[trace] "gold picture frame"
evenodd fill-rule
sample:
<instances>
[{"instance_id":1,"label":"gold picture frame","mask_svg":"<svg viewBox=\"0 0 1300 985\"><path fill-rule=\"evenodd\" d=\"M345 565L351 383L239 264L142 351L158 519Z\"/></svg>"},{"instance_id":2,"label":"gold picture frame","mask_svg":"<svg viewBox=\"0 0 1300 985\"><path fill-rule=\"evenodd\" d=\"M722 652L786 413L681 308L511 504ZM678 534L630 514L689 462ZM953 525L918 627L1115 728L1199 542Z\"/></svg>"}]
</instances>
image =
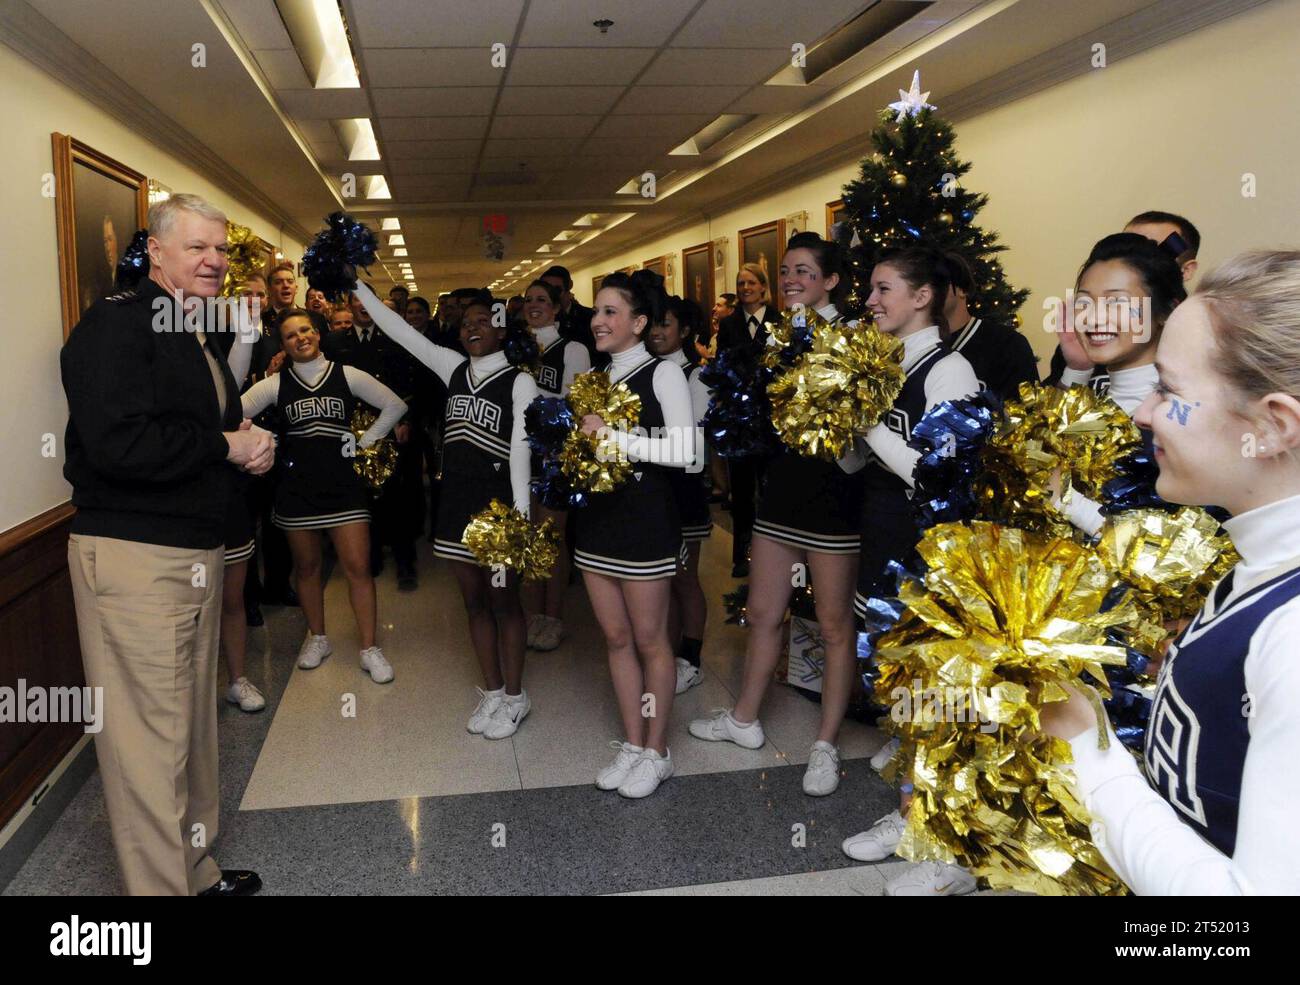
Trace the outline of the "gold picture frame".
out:
<instances>
[{"instance_id":1,"label":"gold picture frame","mask_svg":"<svg viewBox=\"0 0 1300 985\"><path fill-rule=\"evenodd\" d=\"M134 235L147 221L149 187L147 176L66 134L51 133L55 183L55 207L64 340L91 304L113 292L116 266Z\"/></svg>"},{"instance_id":2,"label":"gold picture frame","mask_svg":"<svg viewBox=\"0 0 1300 985\"><path fill-rule=\"evenodd\" d=\"M710 310L715 300L714 269L711 242L707 242L682 250L683 296L699 305L705 311Z\"/></svg>"},{"instance_id":3,"label":"gold picture frame","mask_svg":"<svg viewBox=\"0 0 1300 985\"><path fill-rule=\"evenodd\" d=\"M781 255L784 251L786 239L784 219L774 221L740 230L738 234L739 240L739 261L741 265L748 263L757 263L765 273L769 284L776 284Z\"/></svg>"}]
</instances>

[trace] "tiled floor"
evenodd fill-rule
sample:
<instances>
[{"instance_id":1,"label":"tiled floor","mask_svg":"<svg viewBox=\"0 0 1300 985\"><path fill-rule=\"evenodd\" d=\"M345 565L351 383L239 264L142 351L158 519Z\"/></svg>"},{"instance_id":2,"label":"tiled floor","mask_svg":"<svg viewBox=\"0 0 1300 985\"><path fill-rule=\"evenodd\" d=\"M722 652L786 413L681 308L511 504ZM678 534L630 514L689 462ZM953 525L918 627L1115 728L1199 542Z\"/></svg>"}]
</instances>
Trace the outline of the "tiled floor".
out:
<instances>
[{"instance_id":1,"label":"tiled floor","mask_svg":"<svg viewBox=\"0 0 1300 985\"><path fill-rule=\"evenodd\" d=\"M591 778L610 758L618 727L603 647L580 586L570 591L567 641L553 654L531 654L525 678L534 709L515 738L494 743L464 730L478 681L453 580L427 550L421 555L421 589L412 595L396 593L391 564L380 580L381 642L397 673L394 684L377 686L358 668L356 640L340 579L330 581L326 602L335 654L313 672L293 667L304 626L299 609L266 609L267 627L251 634L249 675L269 697L266 712L251 717L225 705L221 716L222 818L216 854L223 866L257 868L269 893L721 893L878 894L893 862L874 867L853 866L838 845L894 806L896 795L864 761L883 741L877 729L849 721L840 737L845 773L839 792L828 798L808 798L799 787L820 707L785 686L774 685L763 714L769 744L757 752L694 740L685 731L689 719L733 702L743 662L745 630L725 624L720 595L731 589L729 534L717 529L701 560L711 616L704 653L705 682L680 698L673 709L672 750L678 774L648 800L634 802L594 789ZM120 892L97 773L92 774L9 885L6 894L108 894ZM347 695L355 696L355 718L342 714Z\"/></svg>"}]
</instances>

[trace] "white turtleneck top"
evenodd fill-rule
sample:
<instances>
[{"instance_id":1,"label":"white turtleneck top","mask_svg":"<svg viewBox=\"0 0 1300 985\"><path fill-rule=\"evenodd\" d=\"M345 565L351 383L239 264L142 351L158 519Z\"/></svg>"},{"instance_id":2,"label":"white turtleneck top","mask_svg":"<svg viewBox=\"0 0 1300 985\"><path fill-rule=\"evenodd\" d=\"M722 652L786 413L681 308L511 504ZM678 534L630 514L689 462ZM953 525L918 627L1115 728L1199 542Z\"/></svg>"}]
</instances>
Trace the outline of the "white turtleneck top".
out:
<instances>
[{"instance_id":1,"label":"white turtleneck top","mask_svg":"<svg viewBox=\"0 0 1300 985\"><path fill-rule=\"evenodd\" d=\"M591 357L586 347L579 342L567 341L564 345L564 365L561 386L561 396L566 396L575 377L591 369ZM557 323L531 330L541 349L545 350L561 338Z\"/></svg>"},{"instance_id":2,"label":"white turtleneck top","mask_svg":"<svg viewBox=\"0 0 1300 985\"><path fill-rule=\"evenodd\" d=\"M690 392L683 370L674 362L665 358L655 367L652 385L663 414L665 434L661 436L617 431L613 437L618 447L629 460L683 468L691 467L697 459L696 425ZM628 350L612 354L608 372L612 382L618 382L645 361L648 354L644 343L639 342Z\"/></svg>"},{"instance_id":3,"label":"white turtleneck top","mask_svg":"<svg viewBox=\"0 0 1300 985\"><path fill-rule=\"evenodd\" d=\"M1094 837L1105 858L1130 887L1139 895L1198 895L1296 894L1300 889L1300 776L1294 768L1300 739L1300 601L1296 598L1267 614L1252 636L1243 670L1250 699L1249 742L1241 783L1234 854L1227 857L1182 821L1176 811L1145 779L1132 755L1111 735L1109 749L1100 751L1096 726L1071 739L1079 793L1094 820ZM1233 571L1232 589L1218 606L1221 610L1265 580L1300 564L1300 495L1275 502L1233 517L1224 523L1242 559Z\"/></svg>"},{"instance_id":4,"label":"white turtleneck top","mask_svg":"<svg viewBox=\"0 0 1300 985\"><path fill-rule=\"evenodd\" d=\"M410 326L401 315L385 306L364 282L358 282L354 291L381 331L437 375L445 385L449 383L452 374L467 357L447 347L437 345ZM510 476L515 509L528 518L530 505L530 448L527 442L524 416L527 406L541 393L530 373L520 371L516 375L511 393L513 414L510 448ZM469 358L471 380L484 378L504 368L508 361L503 350L487 356Z\"/></svg>"},{"instance_id":5,"label":"white turtleneck top","mask_svg":"<svg viewBox=\"0 0 1300 985\"><path fill-rule=\"evenodd\" d=\"M1109 395L1131 418L1148 395L1154 391L1158 382L1158 371L1152 363L1109 372L1110 388ZM1100 531L1105 519L1097 502L1072 490L1068 499L1055 501L1073 525L1093 537ZM1074 384L1086 384L1092 375L1092 370L1074 370L1067 367L1061 378L1061 386L1066 388Z\"/></svg>"},{"instance_id":6,"label":"white turtleneck top","mask_svg":"<svg viewBox=\"0 0 1300 985\"><path fill-rule=\"evenodd\" d=\"M929 410L939 403L971 396L979 391L979 382L969 362L959 353L951 352L934 363L925 379L925 410ZM906 482L910 488L913 484L913 473L921 453L909 447L906 440L881 422L872 427L865 435L865 442L887 469ZM908 373L942 340L939 326L932 326L901 339L904 347L903 367Z\"/></svg>"},{"instance_id":7,"label":"white turtleneck top","mask_svg":"<svg viewBox=\"0 0 1300 985\"><path fill-rule=\"evenodd\" d=\"M372 376L357 368L341 365L349 389L356 397L380 411L379 416L358 442L360 448L368 448L389 433L407 411L407 405L396 393ZM273 375L262 379L241 396L243 414L247 418L253 418L277 402L281 377ZM330 362L321 354L311 360L284 365L282 372L293 371L308 386L314 386L329 368Z\"/></svg>"}]
</instances>

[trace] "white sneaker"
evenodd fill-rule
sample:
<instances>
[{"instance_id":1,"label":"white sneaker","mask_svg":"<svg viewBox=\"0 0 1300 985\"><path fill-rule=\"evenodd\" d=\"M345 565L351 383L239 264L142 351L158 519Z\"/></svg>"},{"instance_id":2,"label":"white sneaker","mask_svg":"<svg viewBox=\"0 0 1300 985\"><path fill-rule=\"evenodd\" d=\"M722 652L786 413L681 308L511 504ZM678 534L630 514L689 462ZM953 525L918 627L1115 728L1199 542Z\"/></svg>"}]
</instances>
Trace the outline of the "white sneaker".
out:
<instances>
[{"instance_id":1,"label":"white sneaker","mask_svg":"<svg viewBox=\"0 0 1300 985\"><path fill-rule=\"evenodd\" d=\"M897 737L892 737L869 759L872 769L879 773L883 771L895 755L901 744L901 740Z\"/></svg>"},{"instance_id":2,"label":"white sneaker","mask_svg":"<svg viewBox=\"0 0 1300 985\"><path fill-rule=\"evenodd\" d=\"M298 660L298 667L305 669L313 669L319 666L323 659L328 657L333 651L326 635L317 636L309 633L300 649Z\"/></svg>"},{"instance_id":3,"label":"white sneaker","mask_svg":"<svg viewBox=\"0 0 1300 985\"><path fill-rule=\"evenodd\" d=\"M558 647L563 637L563 623L559 618L541 616L542 623L537 633L532 647L539 651L553 651Z\"/></svg>"},{"instance_id":4,"label":"white sneaker","mask_svg":"<svg viewBox=\"0 0 1300 985\"><path fill-rule=\"evenodd\" d=\"M819 739L813 745L808 764L803 780L803 789L806 794L812 796L827 796L837 789L840 779L840 764L837 746Z\"/></svg>"},{"instance_id":5,"label":"white sneaker","mask_svg":"<svg viewBox=\"0 0 1300 985\"><path fill-rule=\"evenodd\" d=\"M375 683L383 684L391 682L394 678L394 673L390 663L386 659L378 645L361 651L360 656L361 668L367 672Z\"/></svg>"},{"instance_id":6,"label":"white sneaker","mask_svg":"<svg viewBox=\"0 0 1300 985\"><path fill-rule=\"evenodd\" d=\"M886 884L884 894L888 896L950 896L963 895L974 891L977 887L977 881L971 873L957 865L935 861L927 861L912 866Z\"/></svg>"},{"instance_id":7,"label":"white sneaker","mask_svg":"<svg viewBox=\"0 0 1300 985\"><path fill-rule=\"evenodd\" d=\"M632 799L644 798L655 792L661 783L673 774L673 766L670 750L667 756L662 756L652 749L646 748L632 767L626 779L617 789L620 796Z\"/></svg>"},{"instance_id":8,"label":"white sneaker","mask_svg":"<svg viewBox=\"0 0 1300 985\"><path fill-rule=\"evenodd\" d=\"M478 704L469 719L466 728L472 734L482 734L498 705L503 699L505 695L504 687L493 691L485 691L478 687L474 688L480 696Z\"/></svg>"},{"instance_id":9,"label":"white sneaker","mask_svg":"<svg viewBox=\"0 0 1300 985\"><path fill-rule=\"evenodd\" d=\"M632 769L640 759L645 749L627 742L611 741L610 746L618 750L613 762L598 774L595 783L600 790L614 790L619 788L627 778Z\"/></svg>"},{"instance_id":10,"label":"white sneaker","mask_svg":"<svg viewBox=\"0 0 1300 985\"><path fill-rule=\"evenodd\" d=\"M531 709L531 703L526 691L521 691L520 695L515 696L503 695L482 731L483 737L494 740L506 738L514 734Z\"/></svg>"},{"instance_id":11,"label":"white sneaker","mask_svg":"<svg viewBox=\"0 0 1300 985\"><path fill-rule=\"evenodd\" d=\"M261 711L265 706L265 699L261 692L245 677L241 677L230 685L227 694L227 701L232 704L238 705L242 711L251 713Z\"/></svg>"},{"instance_id":12,"label":"white sneaker","mask_svg":"<svg viewBox=\"0 0 1300 985\"><path fill-rule=\"evenodd\" d=\"M540 614L533 614L528 617L527 621L526 644L526 648L534 648L537 636L543 625L546 617Z\"/></svg>"},{"instance_id":13,"label":"white sneaker","mask_svg":"<svg viewBox=\"0 0 1300 985\"><path fill-rule=\"evenodd\" d=\"M676 677L675 694L680 695L702 681L702 673L700 668L694 666L686 659L680 657L675 658L676 666Z\"/></svg>"},{"instance_id":14,"label":"white sneaker","mask_svg":"<svg viewBox=\"0 0 1300 985\"><path fill-rule=\"evenodd\" d=\"M868 862L882 861L895 853L906 827L906 822L897 809L882 818L868 830L846 839L842 844L842 848L846 855L857 861Z\"/></svg>"},{"instance_id":15,"label":"white sneaker","mask_svg":"<svg viewBox=\"0 0 1300 985\"><path fill-rule=\"evenodd\" d=\"M765 744L765 736L761 724L757 719L745 726L734 719L729 710L720 709L715 712L714 717L692 721L688 728L691 736L708 741L731 741L744 748L756 750Z\"/></svg>"}]
</instances>

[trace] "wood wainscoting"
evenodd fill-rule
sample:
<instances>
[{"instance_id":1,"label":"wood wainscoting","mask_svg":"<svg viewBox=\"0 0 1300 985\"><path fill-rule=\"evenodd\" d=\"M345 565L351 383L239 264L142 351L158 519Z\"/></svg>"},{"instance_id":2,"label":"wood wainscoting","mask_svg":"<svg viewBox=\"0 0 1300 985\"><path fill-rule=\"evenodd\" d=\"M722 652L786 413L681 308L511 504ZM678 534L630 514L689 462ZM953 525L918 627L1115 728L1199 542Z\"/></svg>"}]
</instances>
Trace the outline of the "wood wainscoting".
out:
<instances>
[{"instance_id":1,"label":"wood wainscoting","mask_svg":"<svg viewBox=\"0 0 1300 985\"><path fill-rule=\"evenodd\" d=\"M20 678L30 687L83 687L85 682L66 552L74 507L66 503L0 534L0 686L16 688ZM0 828L8 822L85 732L81 723L24 723L0 722Z\"/></svg>"}]
</instances>

